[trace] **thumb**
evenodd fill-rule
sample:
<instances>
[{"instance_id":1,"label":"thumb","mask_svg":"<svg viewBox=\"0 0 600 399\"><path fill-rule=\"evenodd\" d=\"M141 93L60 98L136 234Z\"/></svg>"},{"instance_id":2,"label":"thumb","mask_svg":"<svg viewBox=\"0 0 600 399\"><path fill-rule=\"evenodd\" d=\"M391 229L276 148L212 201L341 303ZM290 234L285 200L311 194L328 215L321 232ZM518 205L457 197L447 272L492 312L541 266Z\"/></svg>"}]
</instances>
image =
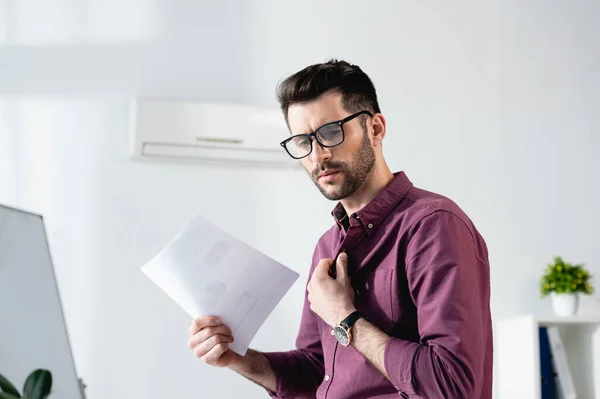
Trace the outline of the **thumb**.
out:
<instances>
[{"instance_id":1,"label":"thumb","mask_svg":"<svg viewBox=\"0 0 600 399\"><path fill-rule=\"evenodd\" d=\"M348 279L348 255L344 252L342 252L338 257L336 263L336 273L338 278L343 279Z\"/></svg>"}]
</instances>

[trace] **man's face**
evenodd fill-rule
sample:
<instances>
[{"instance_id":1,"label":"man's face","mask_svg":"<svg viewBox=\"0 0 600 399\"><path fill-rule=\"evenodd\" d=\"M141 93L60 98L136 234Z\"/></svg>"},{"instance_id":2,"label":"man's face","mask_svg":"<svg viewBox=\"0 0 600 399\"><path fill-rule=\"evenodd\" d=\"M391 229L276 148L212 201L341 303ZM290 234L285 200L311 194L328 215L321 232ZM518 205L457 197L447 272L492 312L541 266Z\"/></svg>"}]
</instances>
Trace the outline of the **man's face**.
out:
<instances>
[{"instance_id":1,"label":"man's face","mask_svg":"<svg viewBox=\"0 0 600 399\"><path fill-rule=\"evenodd\" d=\"M344 140L342 144L332 148L323 148L313 137L312 152L300 160L315 184L326 198L330 200L340 200L353 194L365 181L375 162L375 154L368 131L362 127L361 120L367 116L360 116L347 122L343 125L344 133ZM292 135L310 133L326 123L343 119L351 114L343 108L340 93L328 92L310 103L294 105L288 109L288 119Z\"/></svg>"}]
</instances>

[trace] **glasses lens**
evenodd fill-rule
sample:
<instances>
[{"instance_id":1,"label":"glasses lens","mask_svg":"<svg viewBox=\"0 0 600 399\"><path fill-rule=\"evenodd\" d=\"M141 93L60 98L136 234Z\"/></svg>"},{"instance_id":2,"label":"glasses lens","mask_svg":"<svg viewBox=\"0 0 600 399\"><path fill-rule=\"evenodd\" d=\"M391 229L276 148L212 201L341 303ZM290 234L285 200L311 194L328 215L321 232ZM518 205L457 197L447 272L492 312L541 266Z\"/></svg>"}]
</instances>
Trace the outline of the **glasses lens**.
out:
<instances>
[{"instance_id":1,"label":"glasses lens","mask_svg":"<svg viewBox=\"0 0 600 399\"><path fill-rule=\"evenodd\" d=\"M286 143L286 147L292 157L299 158L303 157L309 154L311 150L311 139L307 136L296 136Z\"/></svg>"},{"instance_id":2,"label":"glasses lens","mask_svg":"<svg viewBox=\"0 0 600 399\"><path fill-rule=\"evenodd\" d=\"M343 133L342 128L338 123L324 126L317 130L316 134L319 140L324 146L333 147L342 143L343 139ZM297 158L301 158L307 156L312 151L312 141L308 135L299 135L286 142L286 148L292 157Z\"/></svg>"},{"instance_id":3,"label":"glasses lens","mask_svg":"<svg viewBox=\"0 0 600 399\"><path fill-rule=\"evenodd\" d=\"M330 124L332 125L327 125L320 128L316 133L320 141L326 146L330 147L338 145L343 141L343 133L341 125L337 124Z\"/></svg>"}]
</instances>

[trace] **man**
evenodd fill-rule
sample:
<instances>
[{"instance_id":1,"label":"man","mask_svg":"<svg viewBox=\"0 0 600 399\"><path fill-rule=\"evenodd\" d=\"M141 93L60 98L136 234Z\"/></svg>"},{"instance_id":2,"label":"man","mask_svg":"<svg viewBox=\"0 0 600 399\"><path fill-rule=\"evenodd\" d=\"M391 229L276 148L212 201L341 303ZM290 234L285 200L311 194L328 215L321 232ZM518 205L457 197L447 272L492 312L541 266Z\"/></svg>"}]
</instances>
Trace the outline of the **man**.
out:
<instances>
[{"instance_id":1,"label":"man","mask_svg":"<svg viewBox=\"0 0 600 399\"><path fill-rule=\"evenodd\" d=\"M320 398L492 398L493 349L490 307L490 274L486 244L466 214L448 198L414 187L404 172L392 173L384 160L382 146L386 131L386 121L379 108L375 89L369 77L358 67L343 61L333 61L310 66L285 79L278 87L278 98L291 135L281 143L288 154L302 163L317 187L327 199L339 201L332 212L335 223L318 241L311 266L300 327L294 351L262 353L251 349L244 357L227 349L233 338L230 330L213 316L200 317L191 323L189 345L196 355L212 366L229 368L266 388L269 395L275 398L315 397Z\"/></svg>"}]
</instances>

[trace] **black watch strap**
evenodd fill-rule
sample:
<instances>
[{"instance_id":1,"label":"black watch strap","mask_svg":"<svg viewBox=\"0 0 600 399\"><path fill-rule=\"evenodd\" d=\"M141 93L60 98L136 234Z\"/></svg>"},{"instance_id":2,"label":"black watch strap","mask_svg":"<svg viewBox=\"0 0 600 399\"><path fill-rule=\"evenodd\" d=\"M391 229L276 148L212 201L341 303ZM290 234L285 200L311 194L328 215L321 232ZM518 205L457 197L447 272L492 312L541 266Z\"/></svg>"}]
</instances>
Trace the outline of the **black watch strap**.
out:
<instances>
[{"instance_id":1,"label":"black watch strap","mask_svg":"<svg viewBox=\"0 0 600 399\"><path fill-rule=\"evenodd\" d=\"M360 318L364 316L358 311L354 311L341 322L340 325L346 329L350 329L355 323L355 322Z\"/></svg>"}]
</instances>

